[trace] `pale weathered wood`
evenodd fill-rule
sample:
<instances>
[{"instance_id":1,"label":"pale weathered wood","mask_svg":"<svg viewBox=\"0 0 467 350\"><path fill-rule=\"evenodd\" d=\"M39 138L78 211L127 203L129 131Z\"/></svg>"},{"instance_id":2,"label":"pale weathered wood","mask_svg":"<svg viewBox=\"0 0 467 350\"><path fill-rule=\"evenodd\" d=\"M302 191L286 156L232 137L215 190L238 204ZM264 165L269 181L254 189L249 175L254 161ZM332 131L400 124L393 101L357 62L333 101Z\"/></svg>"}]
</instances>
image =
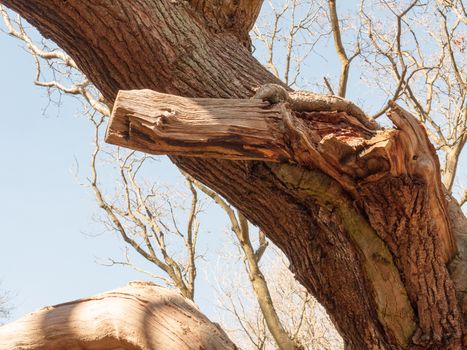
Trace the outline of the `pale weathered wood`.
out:
<instances>
[{"instance_id":1,"label":"pale weathered wood","mask_svg":"<svg viewBox=\"0 0 467 350\"><path fill-rule=\"evenodd\" d=\"M7 325L0 327L0 350L43 350L87 349L98 350L102 349L155 350L211 349L228 350L237 349L224 332L204 316L193 303L177 292L145 282L130 282L127 286L101 294L53 306L43 308Z\"/></svg>"},{"instance_id":2,"label":"pale weathered wood","mask_svg":"<svg viewBox=\"0 0 467 350\"><path fill-rule=\"evenodd\" d=\"M119 91L106 135L106 142L154 154L183 155L229 159L249 159L275 161L290 159L283 138L282 108L278 106L270 108L269 103L259 100L237 99L208 99L187 98L159 93L149 90Z\"/></svg>"}]
</instances>

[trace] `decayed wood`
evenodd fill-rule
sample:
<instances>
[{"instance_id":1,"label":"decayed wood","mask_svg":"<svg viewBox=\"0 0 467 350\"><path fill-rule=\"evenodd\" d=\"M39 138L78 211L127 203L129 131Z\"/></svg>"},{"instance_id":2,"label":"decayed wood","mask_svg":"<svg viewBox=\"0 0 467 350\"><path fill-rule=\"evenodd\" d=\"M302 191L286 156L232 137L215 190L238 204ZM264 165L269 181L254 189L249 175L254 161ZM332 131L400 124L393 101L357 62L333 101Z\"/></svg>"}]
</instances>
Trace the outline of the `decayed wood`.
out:
<instances>
[{"instance_id":1,"label":"decayed wood","mask_svg":"<svg viewBox=\"0 0 467 350\"><path fill-rule=\"evenodd\" d=\"M128 286L98 295L44 308L25 316L17 321L0 327L0 350L25 350L102 349L157 350L207 349L232 350L237 349L224 332L205 317L193 303L177 292L145 282L130 282Z\"/></svg>"},{"instance_id":2,"label":"decayed wood","mask_svg":"<svg viewBox=\"0 0 467 350\"><path fill-rule=\"evenodd\" d=\"M269 108L269 103L260 100L230 99L192 99L159 93L149 90L136 90L134 91L121 91L118 95L106 135L106 142L155 154L187 155L205 158L210 157L227 159L260 160L280 161L290 158L283 140L282 112L281 108Z\"/></svg>"},{"instance_id":3,"label":"decayed wood","mask_svg":"<svg viewBox=\"0 0 467 350\"><path fill-rule=\"evenodd\" d=\"M450 229L450 224L439 173L439 161L422 125L409 113L394 104L389 115L399 130L380 130L365 122L359 110L357 115L350 114L356 107L345 112L337 112L336 109L346 110L342 99L332 102L329 97L312 94L301 98L301 105L306 100L311 109L305 112L303 105L298 115L286 107L289 103L272 105L257 99L210 99L188 98L158 93L151 90L121 91L117 97L107 132L106 142L150 153L241 160L286 161L320 169L340 183L345 189L352 193L355 200L360 200L359 187L369 183L376 183L385 176L412 176L424 180L428 192L431 220L437 225L436 230L441 247L439 251L446 263L457 253L455 240Z\"/></svg>"}]
</instances>

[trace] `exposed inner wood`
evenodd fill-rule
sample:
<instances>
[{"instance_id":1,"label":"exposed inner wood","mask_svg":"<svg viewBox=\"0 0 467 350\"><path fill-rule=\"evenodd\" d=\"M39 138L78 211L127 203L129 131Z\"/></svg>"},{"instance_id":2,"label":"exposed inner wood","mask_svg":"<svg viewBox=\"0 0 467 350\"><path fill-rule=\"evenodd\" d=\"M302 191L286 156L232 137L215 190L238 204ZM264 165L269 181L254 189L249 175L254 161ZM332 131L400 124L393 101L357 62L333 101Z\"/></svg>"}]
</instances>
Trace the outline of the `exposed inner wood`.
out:
<instances>
[{"instance_id":1,"label":"exposed inner wood","mask_svg":"<svg viewBox=\"0 0 467 350\"><path fill-rule=\"evenodd\" d=\"M145 91L123 91L119 93L106 137L107 142L156 154L185 155L213 158L253 160L269 160L276 161L290 159L280 130L283 127L281 108L268 109L269 103L258 100L237 99L234 104L230 99L191 99L144 90Z\"/></svg>"},{"instance_id":2,"label":"exposed inner wood","mask_svg":"<svg viewBox=\"0 0 467 350\"><path fill-rule=\"evenodd\" d=\"M193 349L220 350L233 350L238 349L220 328L208 320L193 303L177 292L145 282L130 282L128 286L98 295L40 309L10 324L0 327L0 350L40 350L86 349L166 350L189 350Z\"/></svg>"}]
</instances>

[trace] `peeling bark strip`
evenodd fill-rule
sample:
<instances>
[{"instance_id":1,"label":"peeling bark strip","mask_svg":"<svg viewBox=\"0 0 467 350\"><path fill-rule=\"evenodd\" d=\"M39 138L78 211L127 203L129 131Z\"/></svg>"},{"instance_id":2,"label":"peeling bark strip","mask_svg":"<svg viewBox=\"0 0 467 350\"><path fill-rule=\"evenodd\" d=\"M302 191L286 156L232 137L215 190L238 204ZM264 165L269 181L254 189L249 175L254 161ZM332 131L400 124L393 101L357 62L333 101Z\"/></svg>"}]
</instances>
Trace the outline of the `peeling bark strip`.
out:
<instances>
[{"instance_id":1,"label":"peeling bark strip","mask_svg":"<svg viewBox=\"0 0 467 350\"><path fill-rule=\"evenodd\" d=\"M0 327L0 350L34 350L45 349L49 350L82 349L174 350L204 349L209 350L233 350L237 349L224 332L200 313L194 304L177 292L145 282L130 282L128 286L98 295L40 309L14 322Z\"/></svg>"},{"instance_id":2,"label":"peeling bark strip","mask_svg":"<svg viewBox=\"0 0 467 350\"><path fill-rule=\"evenodd\" d=\"M236 5L239 11L249 7L248 1L229 1L209 0L188 2L169 0L91 0L0 0L4 4L18 12L47 37L52 39L70 55L80 68L112 105L119 90L151 89L159 92L189 97L234 98L250 98L258 87L268 83L282 84L259 63L239 42L248 35L240 15L230 16L231 24L219 19L219 12ZM213 189L235 206L252 222L260 227L270 239L284 251L298 280L323 304L342 335L348 350L379 349L400 349L404 347L382 324L377 312L378 308L367 273L364 256L342 224L342 220L332 204L327 205L279 178L271 163L224 160L209 158L171 156L174 163L190 175ZM304 114L298 121L294 114L290 121L298 123L289 129L297 162L316 162L318 169L341 185L353 200L359 193L359 185L352 190L353 183L361 181L377 183L394 162L386 160L406 153L389 137L402 131L394 130L374 135L374 130L357 132L357 139L352 136L361 127L357 124L350 130L351 120L342 110ZM424 294L431 308L452 307L444 292L438 294L449 282L450 276L439 274L440 278L448 278L432 287L427 279L419 278L419 290L410 290L414 285L405 280L411 271L401 272L402 266L419 266L403 264L389 243L385 242L392 254L408 295ZM441 318L421 327L418 315L415 309L417 328L423 329L424 347L409 342L408 349L462 349L457 333L443 335L442 341L436 337L437 331L428 329L434 325L461 323L461 319L447 320ZM456 271L465 271L466 259L464 254L456 262ZM443 238L442 223L435 225L440 242L448 243L449 239ZM426 256L443 256L443 261L453 252L446 246L443 254L435 253ZM254 22L256 13L246 11L248 24ZM365 215L362 201L352 203ZM436 271L445 264L435 259ZM414 308L418 307L417 300L409 300ZM430 203L432 194L430 190L425 192ZM391 141L394 153L387 153ZM410 162L415 153L400 164ZM412 235L406 226L404 236ZM405 202L406 198L397 198L397 202ZM417 271L419 277L425 276L423 271ZM409 180L418 176L408 173ZM389 208L383 207L379 209L383 213ZM427 230L428 234L434 234L436 230ZM338 129L339 123L347 126ZM300 168L306 172L308 165ZM370 142L376 142L371 150ZM467 335L465 325L462 334ZM259 6L261 1L253 2Z\"/></svg>"}]
</instances>

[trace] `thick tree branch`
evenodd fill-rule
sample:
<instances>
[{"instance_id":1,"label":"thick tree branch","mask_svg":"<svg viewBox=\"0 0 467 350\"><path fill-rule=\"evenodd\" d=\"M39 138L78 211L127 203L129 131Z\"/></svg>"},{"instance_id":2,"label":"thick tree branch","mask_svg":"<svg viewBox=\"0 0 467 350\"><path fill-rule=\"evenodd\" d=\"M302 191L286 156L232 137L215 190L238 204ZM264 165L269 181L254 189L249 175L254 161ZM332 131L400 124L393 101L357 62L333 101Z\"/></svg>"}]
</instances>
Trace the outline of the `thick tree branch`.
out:
<instances>
[{"instance_id":1,"label":"thick tree branch","mask_svg":"<svg viewBox=\"0 0 467 350\"><path fill-rule=\"evenodd\" d=\"M128 286L105 293L61 304L43 308L16 321L0 328L0 349L5 350L21 349L25 350L46 349L50 350L73 349L89 349L102 350L107 349L158 350L186 350L195 349L218 350L237 349L224 332L199 312L195 305L176 292L145 282L130 282Z\"/></svg>"},{"instance_id":2,"label":"thick tree branch","mask_svg":"<svg viewBox=\"0 0 467 350\"><path fill-rule=\"evenodd\" d=\"M444 260L448 261L456 252L455 241L451 234L441 184L438 178L439 162L425 132L416 119L396 105L392 104L391 118L400 131L390 130L370 130L371 124L365 124L360 114L349 114L353 110L344 108L345 100L339 100L340 105L333 105L334 101L312 94L308 94L307 106L290 101L272 106L259 100L190 99L143 90L139 91L122 91L117 98L107 133L107 141L122 146L152 153L243 160L287 161L309 167L317 167L340 183L347 190L353 194L355 200L361 199L356 185L364 179L375 182L389 174L396 176L408 175L423 178L431 189L430 204L434 220L439 226L439 234ZM294 114L290 107L296 109L300 106L302 115L309 106L306 117ZM337 106L350 112L320 112L330 110L336 110Z\"/></svg>"},{"instance_id":3,"label":"thick tree branch","mask_svg":"<svg viewBox=\"0 0 467 350\"><path fill-rule=\"evenodd\" d=\"M269 109L269 103L260 100L228 99L190 99L171 95L161 94L148 90L140 91L121 91L118 96L107 132L106 142L155 154L184 155L230 159L282 160L290 157L286 152L284 142L281 138L281 110L277 108Z\"/></svg>"}]
</instances>

